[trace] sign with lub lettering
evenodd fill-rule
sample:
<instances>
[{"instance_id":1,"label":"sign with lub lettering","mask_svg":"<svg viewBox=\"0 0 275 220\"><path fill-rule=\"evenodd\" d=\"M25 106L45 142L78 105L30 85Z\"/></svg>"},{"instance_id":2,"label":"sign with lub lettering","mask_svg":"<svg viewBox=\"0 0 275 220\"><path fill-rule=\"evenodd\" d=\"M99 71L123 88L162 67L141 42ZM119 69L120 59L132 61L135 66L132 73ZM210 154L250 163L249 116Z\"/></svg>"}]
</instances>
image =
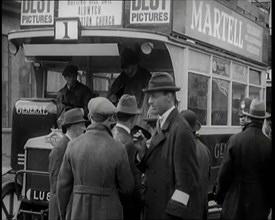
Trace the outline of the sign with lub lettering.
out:
<instances>
[{"instance_id":1,"label":"sign with lub lettering","mask_svg":"<svg viewBox=\"0 0 275 220\"><path fill-rule=\"evenodd\" d=\"M35 25L33 26L49 25L53 25L54 21L54 5L55 1L49 0L40 1L34 0L23 0L25 1L21 1L21 10L20 25L23 26L30 26Z\"/></svg>"},{"instance_id":2,"label":"sign with lub lettering","mask_svg":"<svg viewBox=\"0 0 275 220\"><path fill-rule=\"evenodd\" d=\"M58 17L63 18L78 17L80 21L81 27L92 27L115 26L122 25L122 13L123 1L108 1L104 0L98 1L93 0L81 1L63 0L58 2Z\"/></svg>"},{"instance_id":3,"label":"sign with lub lettering","mask_svg":"<svg viewBox=\"0 0 275 220\"><path fill-rule=\"evenodd\" d=\"M133 0L135 1L130 1L130 24L158 24L169 23L170 21L170 4L171 6L170 0L153 0L155 1L149 0Z\"/></svg>"},{"instance_id":4,"label":"sign with lub lettering","mask_svg":"<svg viewBox=\"0 0 275 220\"><path fill-rule=\"evenodd\" d=\"M175 1L173 7L174 11L173 18L173 31L212 45L246 57L261 62L263 58L262 56L263 50L263 37L265 29L259 25L235 12L217 1L209 0L189 0L185 1ZM185 8L185 13L179 10L179 8Z\"/></svg>"}]
</instances>

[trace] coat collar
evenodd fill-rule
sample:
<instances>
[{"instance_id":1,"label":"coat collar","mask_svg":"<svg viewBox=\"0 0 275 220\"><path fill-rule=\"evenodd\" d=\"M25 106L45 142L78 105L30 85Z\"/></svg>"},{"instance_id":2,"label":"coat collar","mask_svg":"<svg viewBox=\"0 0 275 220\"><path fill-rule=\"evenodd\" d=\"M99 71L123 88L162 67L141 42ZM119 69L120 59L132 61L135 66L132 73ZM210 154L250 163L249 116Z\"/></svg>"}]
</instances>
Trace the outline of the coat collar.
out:
<instances>
[{"instance_id":1,"label":"coat collar","mask_svg":"<svg viewBox=\"0 0 275 220\"><path fill-rule=\"evenodd\" d=\"M257 121L253 121L248 123L244 126L243 131L249 129L247 128L253 127L257 128L262 129L262 123L256 122Z\"/></svg>"},{"instance_id":2,"label":"coat collar","mask_svg":"<svg viewBox=\"0 0 275 220\"><path fill-rule=\"evenodd\" d=\"M165 122L161 130L161 132L155 132L151 140L149 148L146 155L144 159L146 160L155 149L159 146L160 146L160 143L166 139L166 133L169 128L169 127L173 120L176 116L178 113L179 115L177 108L174 108L172 112L170 113Z\"/></svg>"},{"instance_id":3,"label":"coat collar","mask_svg":"<svg viewBox=\"0 0 275 220\"><path fill-rule=\"evenodd\" d=\"M111 128L109 128L105 125L104 124L96 123L97 124L92 124L88 126L87 131L95 130L99 131L106 132L112 137L113 137L112 133L110 129Z\"/></svg>"}]
</instances>

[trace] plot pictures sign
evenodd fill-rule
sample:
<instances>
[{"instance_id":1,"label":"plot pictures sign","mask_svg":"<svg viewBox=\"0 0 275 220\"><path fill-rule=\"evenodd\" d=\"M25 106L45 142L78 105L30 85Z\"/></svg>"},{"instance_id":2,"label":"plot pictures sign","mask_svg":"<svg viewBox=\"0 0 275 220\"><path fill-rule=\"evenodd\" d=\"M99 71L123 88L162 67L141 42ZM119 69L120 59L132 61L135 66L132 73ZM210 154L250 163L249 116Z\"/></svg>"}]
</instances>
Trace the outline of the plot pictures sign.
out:
<instances>
[{"instance_id":1,"label":"plot pictures sign","mask_svg":"<svg viewBox=\"0 0 275 220\"><path fill-rule=\"evenodd\" d=\"M40 1L34 0L23 0L25 1L21 1L21 12L20 25L23 26L30 26L53 25L54 21L54 3L56 2L49 0Z\"/></svg>"},{"instance_id":2,"label":"plot pictures sign","mask_svg":"<svg viewBox=\"0 0 275 220\"><path fill-rule=\"evenodd\" d=\"M169 23L170 21L170 4L171 6L170 0L132 0L134 1L130 1L130 24L158 24Z\"/></svg>"}]
</instances>

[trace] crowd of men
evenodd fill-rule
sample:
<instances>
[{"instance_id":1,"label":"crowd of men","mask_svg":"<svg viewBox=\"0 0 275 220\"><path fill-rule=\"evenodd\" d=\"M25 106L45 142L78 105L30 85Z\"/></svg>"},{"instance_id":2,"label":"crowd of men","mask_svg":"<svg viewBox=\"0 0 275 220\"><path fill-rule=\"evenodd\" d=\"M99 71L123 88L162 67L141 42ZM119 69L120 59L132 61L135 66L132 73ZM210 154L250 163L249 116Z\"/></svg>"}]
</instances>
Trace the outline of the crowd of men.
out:
<instances>
[{"instance_id":1,"label":"crowd of men","mask_svg":"<svg viewBox=\"0 0 275 220\"><path fill-rule=\"evenodd\" d=\"M199 140L198 135L201 125L193 111L189 110L178 111L176 104L176 92L180 90L176 85L171 73L157 72L150 75L145 85L136 86L137 80L133 81L137 89L133 90L134 94L130 93L132 88L128 86L129 92L120 91L121 87L117 81L112 90L117 94L108 94L108 98L91 96L86 106L76 106L64 112L60 125L64 131L64 136L50 154L50 161L49 168L50 176L51 196L49 206L49 219L96 219L125 219L129 220L154 219L208 219L208 183L210 176L211 154L208 148ZM262 131L264 120L271 117L265 110L264 102L252 99L247 109L243 109L239 112L247 119L241 132L230 137L217 180L216 200L222 207L221 219L267 219L271 206L271 132L267 135ZM129 65L124 64L124 73L120 79L126 86L131 74L124 74L129 71L147 75L147 70L138 71L137 59L135 57L129 61ZM148 102L147 118L141 110L141 103ZM140 122L141 115L144 123L149 126L145 127ZM90 123L86 129L87 119ZM128 50L128 58L132 56Z\"/></svg>"}]
</instances>

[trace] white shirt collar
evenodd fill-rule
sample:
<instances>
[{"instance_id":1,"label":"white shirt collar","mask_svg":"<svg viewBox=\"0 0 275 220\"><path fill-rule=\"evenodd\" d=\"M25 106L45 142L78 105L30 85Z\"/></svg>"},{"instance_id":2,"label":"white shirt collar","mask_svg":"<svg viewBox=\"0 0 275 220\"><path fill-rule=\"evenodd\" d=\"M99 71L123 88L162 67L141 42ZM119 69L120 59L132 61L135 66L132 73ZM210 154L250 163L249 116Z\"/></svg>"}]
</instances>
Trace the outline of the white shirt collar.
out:
<instances>
[{"instance_id":1,"label":"white shirt collar","mask_svg":"<svg viewBox=\"0 0 275 220\"><path fill-rule=\"evenodd\" d=\"M71 138L68 133L64 134L70 139L68 140L72 140L72 136Z\"/></svg>"},{"instance_id":2,"label":"white shirt collar","mask_svg":"<svg viewBox=\"0 0 275 220\"><path fill-rule=\"evenodd\" d=\"M131 131L130 130L128 127L122 124L117 122L116 125L118 127L120 127L124 129L130 134Z\"/></svg>"},{"instance_id":3,"label":"white shirt collar","mask_svg":"<svg viewBox=\"0 0 275 220\"><path fill-rule=\"evenodd\" d=\"M174 110L175 106L172 106L171 108L167 110L164 114L161 114L163 115L159 117L159 118L161 125L160 123L161 128L162 128L170 113Z\"/></svg>"}]
</instances>

